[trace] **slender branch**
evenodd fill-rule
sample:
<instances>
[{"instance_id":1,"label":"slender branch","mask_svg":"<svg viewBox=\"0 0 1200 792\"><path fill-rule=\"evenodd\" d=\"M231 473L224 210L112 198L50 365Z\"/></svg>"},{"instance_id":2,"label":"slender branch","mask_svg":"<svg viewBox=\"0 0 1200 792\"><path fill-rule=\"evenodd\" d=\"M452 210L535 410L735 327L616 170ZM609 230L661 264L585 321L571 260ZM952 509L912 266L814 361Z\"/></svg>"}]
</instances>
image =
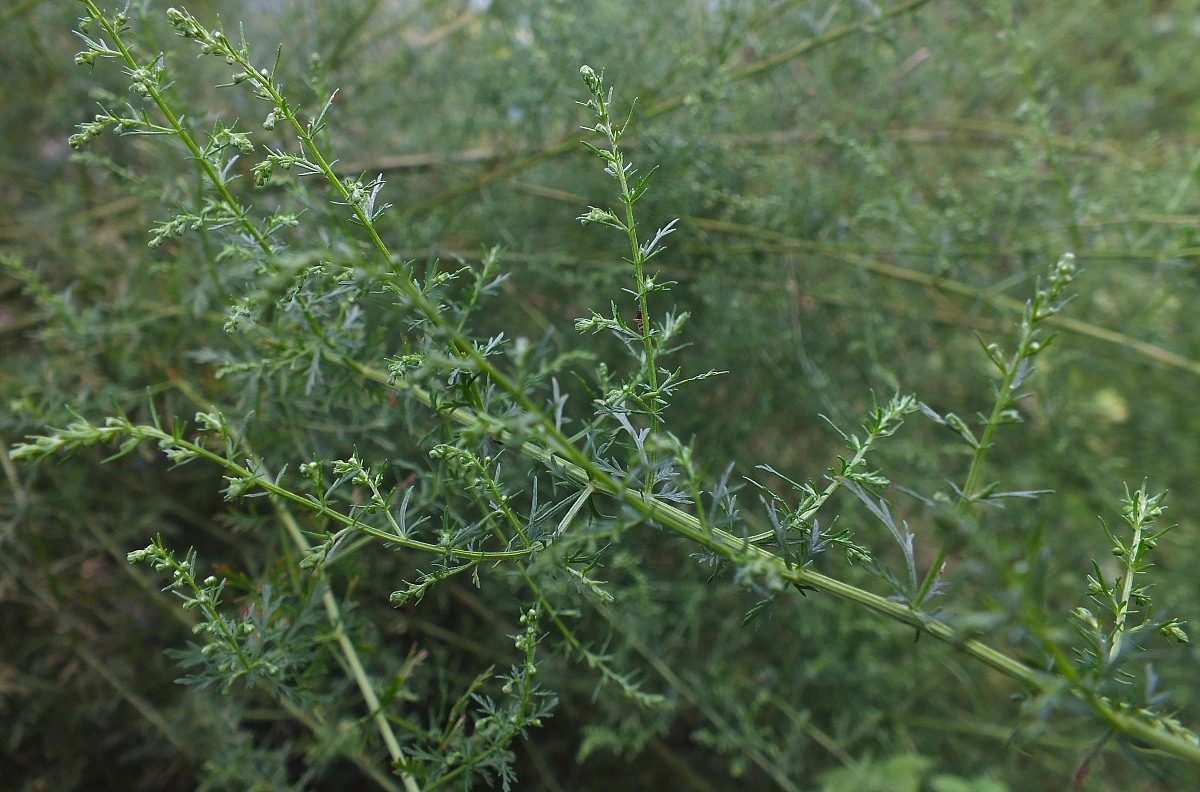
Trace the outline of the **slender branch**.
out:
<instances>
[{"instance_id":1,"label":"slender branch","mask_svg":"<svg viewBox=\"0 0 1200 792\"><path fill-rule=\"evenodd\" d=\"M794 568L770 552L720 529L705 526L698 518L654 497L623 486L589 461L579 465L529 440L519 444L520 450L580 484L617 498L652 522L656 523L735 563L768 565L783 579L799 588L816 589L851 602L872 612L914 628L963 652L1033 691L1051 693L1060 691L1071 680L1035 669L977 639L964 634L925 613L809 569ZM1142 741L1200 767L1200 746L1122 712L1106 701L1090 695L1082 688L1072 685L1072 691L1085 700L1100 719L1122 734ZM390 382L386 373L342 357L339 362L369 380L407 392L423 404L432 405L430 394L417 386ZM495 418L477 414L464 407L442 413L463 426L495 425ZM506 432L499 440L513 442L513 437Z\"/></svg>"}]
</instances>

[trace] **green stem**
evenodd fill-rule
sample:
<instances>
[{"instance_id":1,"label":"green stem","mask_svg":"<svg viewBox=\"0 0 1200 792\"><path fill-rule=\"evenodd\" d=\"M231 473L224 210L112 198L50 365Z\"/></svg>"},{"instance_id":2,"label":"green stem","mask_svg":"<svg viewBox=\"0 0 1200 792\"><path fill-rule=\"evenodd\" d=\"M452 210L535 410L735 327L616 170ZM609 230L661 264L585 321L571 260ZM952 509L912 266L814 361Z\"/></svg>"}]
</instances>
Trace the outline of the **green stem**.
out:
<instances>
[{"instance_id":1,"label":"green stem","mask_svg":"<svg viewBox=\"0 0 1200 792\"><path fill-rule=\"evenodd\" d=\"M841 487L846 475L851 473L864 463L873 443L883 435L879 433L873 432L868 434L865 441L860 444L852 458L844 464L842 475L829 475L830 482L822 492L818 494L809 507L793 516L792 521L800 525L809 522L837 491ZM767 530L751 536L746 540L752 543L757 543L765 541L775 536L775 530Z\"/></svg>"},{"instance_id":2,"label":"green stem","mask_svg":"<svg viewBox=\"0 0 1200 792\"><path fill-rule=\"evenodd\" d=\"M439 555L474 560L507 560L526 557L538 548L509 551L475 551L462 548L445 547L424 542L366 525L355 518L332 509L310 497L293 492L233 461L211 451L199 444L176 437L153 426L131 426L133 437L159 441L160 447L182 449L201 459L214 463L241 481L252 483L266 492L281 499L302 507L339 524L382 541L403 547Z\"/></svg>"},{"instance_id":3,"label":"green stem","mask_svg":"<svg viewBox=\"0 0 1200 792\"><path fill-rule=\"evenodd\" d=\"M1071 675L1058 676L1035 669L977 639L968 636L920 611L808 569L793 568L771 553L723 530L705 526L698 518L656 498L622 486L588 460L578 464L527 440L519 446L522 452L547 464L581 484L620 499L645 517L735 563L762 563L773 565L781 578L798 587L820 590L870 611L919 630L953 647L1034 691L1049 693L1058 692L1065 681L1079 697L1085 700L1098 717L1120 733L1135 738L1200 767L1200 746L1120 711L1102 699L1089 695ZM494 424L494 417L483 418L464 408L457 408L445 414L462 425ZM343 358L339 361L369 380L389 385L388 374ZM424 404L431 405L431 396L418 386L392 382L391 386L406 390ZM512 441L511 435L506 434L500 439Z\"/></svg>"},{"instance_id":4,"label":"green stem","mask_svg":"<svg viewBox=\"0 0 1200 792\"><path fill-rule=\"evenodd\" d=\"M658 416L658 394L657 367L644 270L645 258L636 230L636 220L633 209L634 197L630 191L627 175L623 166L624 161L616 141L612 139L612 152L615 159L614 169L619 184L626 217L624 222L631 253L638 304L638 314L641 318L639 326L645 359L645 372L649 385L649 395L647 407L651 424L651 436L657 434L659 421ZM647 488L652 486L652 477L647 480Z\"/></svg>"},{"instance_id":5,"label":"green stem","mask_svg":"<svg viewBox=\"0 0 1200 792\"><path fill-rule=\"evenodd\" d=\"M971 461L965 481L961 489L960 512L966 514L971 508L983 475L985 461L995 433L1001 422L1002 413L1011 407L1013 387L1023 357L1022 353L1027 345L1027 338L1022 338L1021 347L1009 363L1001 383L996 393L996 397Z\"/></svg>"},{"instance_id":6,"label":"green stem","mask_svg":"<svg viewBox=\"0 0 1200 792\"><path fill-rule=\"evenodd\" d=\"M175 115L158 89L148 86L148 95L167 121L177 138L182 142L220 196L222 201L234 214L241 228L252 237L256 245L266 254L272 254L273 250L267 238L246 215L244 210L233 197L223 179L196 143L179 118ZM113 40L122 58L130 70L139 70L139 64L125 44L118 31L91 0L80 0L86 7L90 18L98 22Z\"/></svg>"},{"instance_id":7,"label":"green stem","mask_svg":"<svg viewBox=\"0 0 1200 792\"><path fill-rule=\"evenodd\" d=\"M386 716L374 687L363 666L355 645L346 631L339 603L328 585L322 595L323 604L343 658L347 664L366 705L371 719L383 740L394 765L404 760L404 754ZM278 499L271 499L275 512L299 550L307 554L311 548L294 516ZM419 792L420 788L411 774L403 773L402 780L408 792Z\"/></svg>"}]
</instances>

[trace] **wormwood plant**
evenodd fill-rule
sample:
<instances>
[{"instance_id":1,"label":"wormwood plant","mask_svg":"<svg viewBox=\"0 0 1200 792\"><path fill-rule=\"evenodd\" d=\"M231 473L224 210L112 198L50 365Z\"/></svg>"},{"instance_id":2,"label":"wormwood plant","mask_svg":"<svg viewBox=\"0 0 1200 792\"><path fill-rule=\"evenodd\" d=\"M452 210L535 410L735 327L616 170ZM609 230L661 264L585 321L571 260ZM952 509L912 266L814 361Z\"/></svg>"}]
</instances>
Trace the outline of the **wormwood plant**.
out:
<instances>
[{"instance_id":1,"label":"wormwood plant","mask_svg":"<svg viewBox=\"0 0 1200 792\"><path fill-rule=\"evenodd\" d=\"M1119 569L1096 563L1081 590L1094 604L1075 610L1073 636L1030 595L1023 610L1003 618L1019 637L999 646L1000 630L960 622L979 579L947 570L956 561L1001 564L1002 542L989 533L988 514L1012 499L1035 500L1043 491L1003 489L987 477L987 458L1006 425L1017 423L1034 360L1051 342L1044 325L1061 311L1077 268L1071 253L1056 261L1025 306L1015 347L980 341L996 373L992 403L976 424L901 393L873 406L857 430L839 429L848 450L818 482L764 465L751 483L762 507L743 511L733 468L715 476L704 469L691 445L670 431L670 404L681 388L720 376L715 370L692 374L673 364L689 314L664 304L674 284L654 268L678 221L645 232L637 213L655 172L635 170L622 148L635 112L618 113L601 74L583 66L590 151L613 182L616 203L590 207L578 220L615 231L625 246L626 289L574 324L579 335L608 334L626 355L598 362L584 345L476 332L490 304L505 299L500 250L489 251L478 264L420 265L392 253L380 224L390 207L384 177L341 173L331 148L336 91L317 98L308 112L281 81L282 48L264 65L246 42L173 7L165 13L173 32L228 69L226 88L249 91L261 130L184 111L175 93L179 74L166 55L137 44L128 11L108 14L84 0L79 65L118 63L134 101L111 96L70 141L78 149L107 134L161 137L194 166L200 189L174 192L170 214L150 228L149 247L169 254L159 267L194 282L202 312L221 304L226 340L192 356L215 374L212 382L166 374L143 402L100 420L100 405L79 405L76 420L12 446L11 459L33 462L95 446L116 446L112 461L154 446L174 468L201 462L221 471L224 499L279 533L261 581L205 571L198 553L153 536L127 557L160 573L193 619L193 642L176 653L188 685L275 704L305 730L302 774L275 782L303 788L345 762L384 788L414 790L516 784L515 751L555 717L556 692L541 685L548 657L558 653L589 672L596 690L652 712L688 687L662 667L663 694L622 664L607 642L591 639L588 620L605 620L623 592L602 577L657 530L685 540L671 547L719 584L747 590L758 600L744 620L762 619L782 597L830 595L943 643L1020 685L1032 720L1044 728L1056 712L1080 713L1095 725L1093 748L1080 759L1081 773L1110 740L1141 754L1200 768L1200 740L1174 718L1150 664L1156 635L1187 641L1182 623L1151 610L1148 555L1164 532L1162 496L1141 487L1122 502L1123 530L1104 529ZM359 575L392 588L391 603L413 613L460 580L519 600L506 674L484 667L464 678L425 676L423 655L369 657L372 625L356 617ZM923 414L964 442L970 460L962 480L941 493L905 493L871 463L880 446L913 415ZM740 749L780 788L806 784L711 710L704 712L725 750ZM893 501L904 495L944 527L930 562ZM266 782L252 766L212 759L207 788ZM324 430L315 419L350 420L382 406L401 415L346 435ZM858 504L887 531L882 543L855 517ZM273 431L298 415L305 420L281 442ZM187 261L193 237L208 254ZM244 592L236 609L225 595L235 585ZM163 407L190 402L190 416ZM838 549L844 564L821 554Z\"/></svg>"}]
</instances>

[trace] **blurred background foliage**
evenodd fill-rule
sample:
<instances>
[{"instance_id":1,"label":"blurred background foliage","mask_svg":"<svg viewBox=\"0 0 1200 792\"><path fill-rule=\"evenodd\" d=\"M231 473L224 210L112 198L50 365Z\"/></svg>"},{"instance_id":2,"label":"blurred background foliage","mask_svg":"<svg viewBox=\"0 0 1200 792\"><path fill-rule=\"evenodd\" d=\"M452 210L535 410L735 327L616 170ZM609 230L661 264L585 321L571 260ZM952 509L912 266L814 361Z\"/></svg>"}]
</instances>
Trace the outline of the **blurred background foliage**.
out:
<instances>
[{"instance_id":1,"label":"blurred background foliage","mask_svg":"<svg viewBox=\"0 0 1200 792\"><path fill-rule=\"evenodd\" d=\"M1173 531L1158 554L1157 604L1194 624L1199 600L1196 502L1200 323L1196 318L1200 87L1191 68L1200 36L1200 4L699 1L681 3L362 0L333 4L259 0L191 3L192 14L243 28L261 62L282 42L284 83L310 109L337 87L330 141L343 173L385 174L388 244L416 261L472 259L499 243L510 278L476 326L618 361L613 341L575 336L572 320L613 300L633 318L620 242L574 221L591 204L609 204L610 186L581 148L580 64L603 68L620 105L639 97L627 154L641 169L660 167L640 216L651 227L682 218L658 267L677 284L668 299L692 314L688 342L672 365L730 373L679 394L667 421L715 477L732 461L738 478L763 462L795 478L819 477L843 449L828 421L850 431L877 395L911 391L935 409L967 416L989 408L989 368L975 335L1009 345L1035 277L1069 249L1084 269L1052 349L1040 357L1021 425L1003 430L988 473L1006 489L1052 489L1055 493L988 513L977 534L955 538L947 611L1019 653L1021 612L1036 598L1053 630L1084 597L1085 575L1108 551L1096 515L1114 523L1124 482L1168 489ZM640 709L562 650L548 655L541 680L561 697L554 717L517 749L520 789L1065 789L1177 789L1188 771L1109 747L1088 762L1098 732L1085 721L1021 710L1011 684L945 648L825 596L783 597L767 617L743 626L756 594L710 582L685 543L647 530L628 535L602 571L616 602L585 609L574 626L666 703ZM266 373L249 387L214 378L212 364L241 354L222 328L227 283L248 277L199 234L149 250L147 228L198 195L196 175L160 140L102 138L85 155L73 155L65 139L108 92L124 97L124 78L113 68L76 68L72 4L25 0L0 9L0 251L23 265L0 272L0 446L80 409L93 417L118 408L143 417L147 388L166 416L194 413L177 384L254 415L256 450L276 465L356 449L403 479L424 422L352 382L321 381L315 402L306 371ZM172 684L179 672L162 652L187 641L188 617L124 556L160 532L174 546L192 545L245 593L286 576L286 545L265 503L225 504L216 470L169 467L147 451L102 467L102 450L29 471L6 466L0 521L0 772L17 789L222 789L347 788L357 769L303 753L305 728L265 702L200 694ZM359 558L341 574L359 606L350 616L374 672L385 680L410 663L414 719L493 665L508 667L523 591L506 578L440 584L420 604L391 609L387 594L413 575L417 560L386 552ZM170 37L160 4L133 4L137 33L164 50L197 130L219 117L258 131L261 111L247 96L213 88L227 76ZM946 429L913 419L877 460L896 485L925 496L962 480L969 457ZM1193 647L1167 650L1155 665L1187 724L1200 722ZM304 218L314 252L353 257L355 233L317 190ZM949 531L920 500L893 489L893 506L912 525L926 564ZM575 410L587 411L588 364L569 382ZM875 541L862 510L845 501L843 523Z\"/></svg>"}]
</instances>

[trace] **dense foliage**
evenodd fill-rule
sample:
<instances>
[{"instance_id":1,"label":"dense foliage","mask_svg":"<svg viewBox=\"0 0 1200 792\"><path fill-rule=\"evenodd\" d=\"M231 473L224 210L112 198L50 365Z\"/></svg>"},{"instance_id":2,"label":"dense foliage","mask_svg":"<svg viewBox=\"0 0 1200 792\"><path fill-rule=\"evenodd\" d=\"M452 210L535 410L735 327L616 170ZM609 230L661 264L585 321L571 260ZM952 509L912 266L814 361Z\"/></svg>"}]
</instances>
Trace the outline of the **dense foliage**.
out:
<instances>
[{"instance_id":1,"label":"dense foliage","mask_svg":"<svg viewBox=\"0 0 1200 792\"><path fill-rule=\"evenodd\" d=\"M1200 784L1196 655L1186 633L1197 616L1196 414L1189 397L1200 374L1200 324L1194 319L1200 163L1191 131L1200 91L1189 71L1200 5L872 2L352 2L97 6L24 0L0 10L0 181L0 464L0 775L22 789L676 789L895 790L1180 789Z\"/></svg>"}]
</instances>

